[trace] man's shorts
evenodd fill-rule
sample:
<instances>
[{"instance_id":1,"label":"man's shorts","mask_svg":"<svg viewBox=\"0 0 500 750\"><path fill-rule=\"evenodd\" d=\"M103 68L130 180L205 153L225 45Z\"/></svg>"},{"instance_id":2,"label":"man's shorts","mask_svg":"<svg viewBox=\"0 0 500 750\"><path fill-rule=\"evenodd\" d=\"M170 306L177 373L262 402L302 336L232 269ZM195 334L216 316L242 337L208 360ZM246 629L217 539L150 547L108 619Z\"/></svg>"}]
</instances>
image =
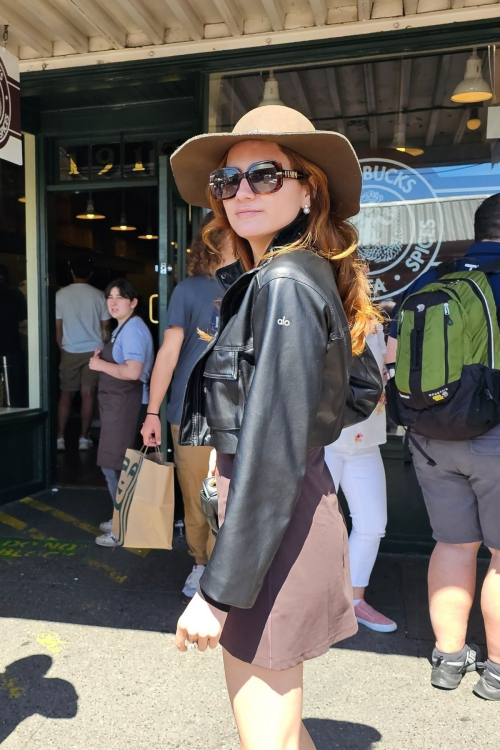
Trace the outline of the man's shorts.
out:
<instances>
[{"instance_id":1,"label":"man's shorts","mask_svg":"<svg viewBox=\"0 0 500 750\"><path fill-rule=\"evenodd\" d=\"M75 392L80 390L82 386L93 387L97 387L99 378L99 372L90 370L88 363L94 352L84 353L73 353L62 350L59 370L60 378L60 386L61 390L66 391Z\"/></svg>"},{"instance_id":2,"label":"man's shorts","mask_svg":"<svg viewBox=\"0 0 500 750\"><path fill-rule=\"evenodd\" d=\"M426 460L416 449L412 450L413 460L419 483L422 489L435 540L451 544L462 544L482 541L487 547L500 550L500 424L487 433L468 441L450 441L430 440L412 433L424 451L436 462L436 466L429 466Z\"/></svg>"}]
</instances>

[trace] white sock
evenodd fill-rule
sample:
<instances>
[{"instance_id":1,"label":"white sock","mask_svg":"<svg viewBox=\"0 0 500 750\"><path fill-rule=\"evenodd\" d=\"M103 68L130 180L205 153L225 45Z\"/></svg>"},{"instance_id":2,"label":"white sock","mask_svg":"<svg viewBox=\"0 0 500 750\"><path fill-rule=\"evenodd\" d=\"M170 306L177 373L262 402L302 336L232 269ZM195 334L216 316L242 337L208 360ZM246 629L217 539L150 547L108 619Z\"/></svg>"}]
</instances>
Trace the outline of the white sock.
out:
<instances>
[{"instance_id":1,"label":"white sock","mask_svg":"<svg viewBox=\"0 0 500 750\"><path fill-rule=\"evenodd\" d=\"M354 599L353 602L354 606L356 606L363 600L361 599Z\"/></svg>"}]
</instances>

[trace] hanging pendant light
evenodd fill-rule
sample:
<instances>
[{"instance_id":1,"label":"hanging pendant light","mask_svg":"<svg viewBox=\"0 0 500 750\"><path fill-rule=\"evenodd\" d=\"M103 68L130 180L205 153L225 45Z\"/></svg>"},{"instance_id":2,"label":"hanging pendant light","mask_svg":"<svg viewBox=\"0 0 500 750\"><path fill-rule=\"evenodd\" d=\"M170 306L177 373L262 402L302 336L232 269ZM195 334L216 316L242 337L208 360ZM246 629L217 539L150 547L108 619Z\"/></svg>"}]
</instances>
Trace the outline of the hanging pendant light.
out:
<instances>
[{"instance_id":1,"label":"hanging pendant light","mask_svg":"<svg viewBox=\"0 0 500 750\"><path fill-rule=\"evenodd\" d=\"M258 106L276 105L285 106L279 96L279 85L273 74L273 70L270 70L268 79L265 83L263 99Z\"/></svg>"},{"instance_id":2,"label":"hanging pendant light","mask_svg":"<svg viewBox=\"0 0 500 750\"><path fill-rule=\"evenodd\" d=\"M118 226L112 226L110 230L117 231L135 231L137 227L128 225L126 217L125 208L125 192L123 189L122 194L122 204L121 211L120 222Z\"/></svg>"},{"instance_id":3,"label":"hanging pendant light","mask_svg":"<svg viewBox=\"0 0 500 750\"><path fill-rule=\"evenodd\" d=\"M394 138L392 143L389 147L401 152L407 153L413 156L417 156L421 155L425 152L422 148L414 146L406 142L405 132L404 128L400 122L395 131Z\"/></svg>"},{"instance_id":4,"label":"hanging pendant light","mask_svg":"<svg viewBox=\"0 0 500 750\"><path fill-rule=\"evenodd\" d=\"M148 193L148 214L147 229L146 234L140 235L138 237L139 239L148 240L154 240L158 239L158 235L153 234L152 228L151 213L151 190Z\"/></svg>"},{"instance_id":5,"label":"hanging pendant light","mask_svg":"<svg viewBox=\"0 0 500 750\"><path fill-rule=\"evenodd\" d=\"M26 202L26 197L24 196L22 196L18 198L18 202L22 203L23 204L27 203Z\"/></svg>"},{"instance_id":6,"label":"hanging pendant light","mask_svg":"<svg viewBox=\"0 0 500 750\"><path fill-rule=\"evenodd\" d=\"M466 125L469 130L474 131L478 130L481 126L482 122L479 116L479 109L476 107L469 109L469 118L467 121Z\"/></svg>"},{"instance_id":7,"label":"hanging pendant light","mask_svg":"<svg viewBox=\"0 0 500 750\"><path fill-rule=\"evenodd\" d=\"M89 192L86 210L86 214L80 214L76 216L77 219L92 220L100 219L104 219L105 217L104 215L96 213L94 207L93 199L92 198L92 194Z\"/></svg>"},{"instance_id":8,"label":"hanging pendant light","mask_svg":"<svg viewBox=\"0 0 500 750\"><path fill-rule=\"evenodd\" d=\"M464 79L457 85L451 97L452 101L460 103L476 103L488 100L492 98L491 86L482 78L482 63L477 53L477 49L475 46L472 53L467 61L466 66Z\"/></svg>"}]
</instances>

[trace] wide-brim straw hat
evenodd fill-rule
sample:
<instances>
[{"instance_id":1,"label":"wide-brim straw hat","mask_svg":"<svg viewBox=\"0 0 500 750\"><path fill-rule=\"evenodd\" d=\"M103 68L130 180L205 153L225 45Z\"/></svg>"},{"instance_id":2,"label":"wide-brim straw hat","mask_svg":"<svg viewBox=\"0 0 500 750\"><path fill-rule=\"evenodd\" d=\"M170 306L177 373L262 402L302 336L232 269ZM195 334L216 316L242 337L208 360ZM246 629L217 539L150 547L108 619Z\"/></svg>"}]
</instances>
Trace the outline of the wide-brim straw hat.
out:
<instances>
[{"instance_id":1,"label":"wide-brim straw hat","mask_svg":"<svg viewBox=\"0 0 500 750\"><path fill-rule=\"evenodd\" d=\"M190 139L175 151L171 158L172 167L177 186L182 197L188 204L210 208L207 192L210 172L218 168L224 156L231 147L240 142L250 140L270 141L294 151L320 168L327 176L333 211L338 219L347 219L359 213L362 181L359 163L350 141L344 136L336 132L316 130L310 120L295 109L279 105L267 105L251 110L238 121L231 133L218 133L198 135Z\"/></svg>"}]
</instances>

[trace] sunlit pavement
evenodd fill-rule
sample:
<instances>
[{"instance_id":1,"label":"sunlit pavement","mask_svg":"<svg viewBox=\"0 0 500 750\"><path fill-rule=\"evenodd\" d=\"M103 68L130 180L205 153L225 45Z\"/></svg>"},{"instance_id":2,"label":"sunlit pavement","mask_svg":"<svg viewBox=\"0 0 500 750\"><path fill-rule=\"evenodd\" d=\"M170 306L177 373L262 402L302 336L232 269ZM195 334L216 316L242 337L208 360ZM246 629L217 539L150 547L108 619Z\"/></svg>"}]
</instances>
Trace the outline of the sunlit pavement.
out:
<instances>
[{"instance_id":1,"label":"sunlit pavement","mask_svg":"<svg viewBox=\"0 0 500 750\"><path fill-rule=\"evenodd\" d=\"M0 601L1 631L0 672L0 742L2 749L111 750L148 749L216 750L239 747L223 679L220 651L180 654L173 648L173 629L183 606L179 592L191 565L183 539L177 538L172 552L113 550L97 547L92 540L109 509L109 499L104 491L65 490L0 507ZM397 634L377 634L366 630L305 665L305 718L318 750L387 748L402 750L474 748L498 748L499 704L481 701L470 692L478 675L468 674L458 690L448 693L430 688L428 658L433 644L426 606L426 558L385 555L379 559L367 599L399 623ZM484 633L478 616L471 621L470 640L484 644ZM481 561L481 577L488 565Z\"/></svg>"}]
</instances>

